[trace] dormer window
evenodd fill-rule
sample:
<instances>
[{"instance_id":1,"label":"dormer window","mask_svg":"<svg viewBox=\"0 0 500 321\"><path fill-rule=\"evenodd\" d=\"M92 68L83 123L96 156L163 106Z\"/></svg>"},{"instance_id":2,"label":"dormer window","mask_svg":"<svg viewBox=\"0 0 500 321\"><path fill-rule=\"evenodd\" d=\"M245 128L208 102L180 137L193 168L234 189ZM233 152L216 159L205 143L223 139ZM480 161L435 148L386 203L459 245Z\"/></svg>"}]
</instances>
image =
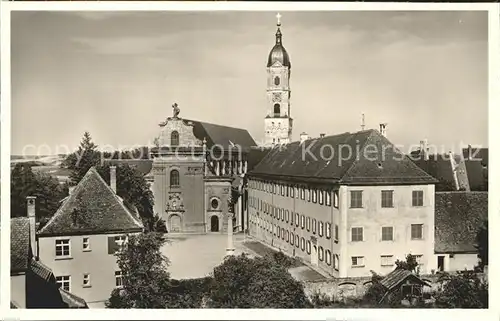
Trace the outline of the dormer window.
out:
<instances>
[{"instance_id":1,"label":"dormer window","mask_svg":"<svg viewBox=\"0 0 500 321\"><path fill-rule=\"evenodd\" d=\"M179 144L179 133L176 131L172 131L171 136L171 146L178 146Z\"/></svg>"}]
</instances>

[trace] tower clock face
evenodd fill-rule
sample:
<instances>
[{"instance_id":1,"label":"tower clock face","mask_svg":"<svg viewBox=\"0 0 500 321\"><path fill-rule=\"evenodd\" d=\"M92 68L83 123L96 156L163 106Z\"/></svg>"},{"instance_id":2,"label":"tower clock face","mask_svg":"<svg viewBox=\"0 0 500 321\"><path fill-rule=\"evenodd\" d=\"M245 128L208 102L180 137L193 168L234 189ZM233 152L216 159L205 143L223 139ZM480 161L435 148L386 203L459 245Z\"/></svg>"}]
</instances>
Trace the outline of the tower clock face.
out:
<instances>
[{"instance_id":1,"label":"tower clock face","mask_svg":"<svg viewBox=\"0 0 500 321\"><path fill-rule=\"evenodd\" d=\"M273 102L281 102L281 93L273 93L273 97L272 98Z\"/></svg>"}]
</instances>

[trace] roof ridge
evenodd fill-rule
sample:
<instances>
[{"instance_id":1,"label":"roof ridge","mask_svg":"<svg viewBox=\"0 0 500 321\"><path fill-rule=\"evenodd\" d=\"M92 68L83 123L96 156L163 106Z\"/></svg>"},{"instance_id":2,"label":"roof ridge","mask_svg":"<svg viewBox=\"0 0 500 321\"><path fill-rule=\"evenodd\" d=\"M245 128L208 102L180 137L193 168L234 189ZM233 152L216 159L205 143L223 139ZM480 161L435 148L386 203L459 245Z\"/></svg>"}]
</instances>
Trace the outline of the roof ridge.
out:
<instances>
[{"instance_id":1,"label":"roof ridge","mask_svg":"<svg viewBox=\"0 0 500 321\"><path fill-rule=\"evenodd\" d=\"M92 166L78 183L75 187L73 191L66 197L62 200L66 200L59 207L56 212L43 227L39 230L37 234L43 234L43 233L53 222L59 216L60 216L63 211L62 210L67 203L68 205L68 201L72 199L77 193L81 188L81 185L82 187L84 181L88 180L91 174L91 172L94 167Z\"/></svg>"},{"instance_id":2,"label":"roof ridge","mask_svg":"<svg viewBox=\"0 0 500 321\"><path fill-rule=\"evenodd\" d=\"M182 119L183 121L188 122L196 122L200 124L204 124L216 126L220 127L224 127L234 129L245 131L249 132L248 131L248 130L243 128L230 126L222 125L208 122L204 121L195 120L189 119Z\"/></svg>"},{"instance_id":3,"label":"roof ridge","mask_svg":"<svg viewBox=\"0 0 500 321\"><path fill-rule=\"evenodd\" d=\"M111 186L109 186L93 166L88 171L93 170L98 177L101 181L112 194L126 212L133 220L134 222L138 224L141 228L144 227L142 223L138 221L134 215L133 216L124 204L123 205L123 200L120 196L116 195L118 194L112 190Z\"/></svg>"},{"instance_id":4,"label":"roof ridge","mask_svg":"<svg viewBox=\"0 0 500 321\"><path fill-rule=\"evenodd\" d=\"M72 193L67 196L65 201L61 205L56 212L50 219L47 223L37 234L43 234L48 228L64 211L66 205L72 203L69 201L76 197L76 196L80 191L85 182L90 179L91 175L95 175L101 183L105 186L128 215L132 218L133 222L140 226L142 228L144 227L130 212L124 205L122 201L119 200L118 196L104 180L93 165L87 172L77 185Z\"/></svg>"}]
</instances>

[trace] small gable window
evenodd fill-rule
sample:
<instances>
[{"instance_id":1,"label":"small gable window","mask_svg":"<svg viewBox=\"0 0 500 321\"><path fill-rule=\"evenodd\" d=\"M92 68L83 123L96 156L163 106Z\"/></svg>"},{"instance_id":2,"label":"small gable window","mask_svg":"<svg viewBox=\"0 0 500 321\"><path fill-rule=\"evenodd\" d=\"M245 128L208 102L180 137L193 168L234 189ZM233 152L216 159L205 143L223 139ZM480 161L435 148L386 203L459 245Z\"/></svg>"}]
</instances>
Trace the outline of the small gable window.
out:
<instances>
[{"instance_id":1,"label":"small gable window","mask_svg":"<svg viewBox=\"0 0 500 321\"><path fill-rule=\"evenodd\" d=\"M68 239L61 239L55 241L55 253L57 258L70 257L70 240Z\"/></svg>"},{"instance_id":2,"label":"small gable window","mask_svg":"<svg viewBox=\"0 0 500 321\"><path fill-rule=\"evenodd\" d=\"M123 275L122 271L115 271L115 285L118 289L119 288L123 287Z\"/></svg>"},{"instance_id":3,"label":"small gable window","mask_svg":"<svg viewBox=\"0 0 500 321\"><path fill-rule=\"evenodd\" d=\"M176 186L180 186L179 171L177 170L172 170L170 173L170 185L171 187Z\"/></svg>"},{"instance_id":4,"label":"small gable window","mask_svg":"<svg viewBox=\"0 0 500 321\"><path fill-rule=\"evenodd\" d=\"M85 287L89 287L91 286L90 281L90 274L86 273L83 276L83 282L82 286Z\"/></svg>"},{"instance_id":5,"label":"small gable window","mask_svg":"<svg viewBox=\"0 0 500 321\"><path fill-rule=\"evenodd\" d=\"M89 237L83 237L83 244L82 242L83 251L90 251L90 242Z\"/></svg>"},{"instance_id":6,"label":"small gable window","mask_svg":"<svg viewBox=\"0 0 500 321\"><path fill-rule=\"evenodd\" d=\"M57 284L62 288L67 291L70 291L71 287L71 276L57 276L56 279Z\"/></svg>"},{"instance_id":7,"label":"small gable window","mask_svg":"<svg viewBox=\"0 0 500 321\"><path fill-rule=\"evenodd\" d=\"M115 236L112 236L108 237L108 254L113 255L121 250L123 245L126 243L126 236L124 235L119 235Z\"/></svg>"},{"instance_id":8,"label":"small gable window","mask_svg":"<svg viewBox=\"0 0 500 321\"><path fill-rule=\"evenodd\" d=\"M172 131L171 136L171 146L178 146L179 144L179 133L176 131Z\"/></svg>"},{"instance_id":9,"label":"small gable window","mask_svg":"<svg viewBox=\"0 0 500 321\"><path fill-rule=\"evenodd\" d=\"M412 191L412 206L419 206L417 207L423 206L423 191L421 190L415 190L417 191Z\"/></svg>"}]
</instances>

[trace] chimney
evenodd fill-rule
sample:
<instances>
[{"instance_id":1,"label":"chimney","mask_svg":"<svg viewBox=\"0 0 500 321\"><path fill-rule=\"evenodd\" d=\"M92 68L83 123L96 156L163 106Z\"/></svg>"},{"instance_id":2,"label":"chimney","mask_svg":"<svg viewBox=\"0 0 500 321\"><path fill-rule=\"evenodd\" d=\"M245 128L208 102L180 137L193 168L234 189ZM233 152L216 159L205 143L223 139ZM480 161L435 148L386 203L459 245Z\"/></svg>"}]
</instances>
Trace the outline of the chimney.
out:
<instances>
[{"instance_id":1,"label":"chimney","mask_svg":"<svg viewBox=\"0 0 500 321\"><path fill-rule=\"evenodd\" d=\"M386 129L387 123L383 123L379 124L380 128L380 133L383 135L381 136L387 137L386 134Z\"/></svg>"},{"instance_id":2,"label":"chimney","mask_svg":"<svg viewBox=\"0 0 500 321\"><path fill-rule=\"evenodd\" d=\"M428 140L426 139L423 140L424 143L423 148L424 146L423 152L424 150L424 158L425 160L429 160L429 155Z\"/></svg>"},{"instance_id":3,"label":"chimney","mask_svg":"<svg viewBox=\"0 0 500 321\"><path fill-rule=\"evenodd\" d=\"M468 160L472 160L473 158L472 146L470 145L468 145L468 154L467 158Z\"/></svg>"},{"instance_id":4,"label":"chimney","mask_svg":"<svg viewBox=\"0 0 500 321\"><path fill-rule=\"evenodd\" d=\"M114 193L116 194L116 166L112 165L110 167L110 186Z\"/></svg>"},{"instance_id":5,"label":"chimney","mask_svg":"<svg viewBox=\"0 0 500 321\"><path fill-rule=\"evenodd\" d=\"M425 139L420 141L420 159L425 160L429 160L428 148L427 139Z\"/></svg>"},{"instance_id":6,"label":"chimney","mask_svg":"<svg viewBox=\"0 0 500 321\"><path fill-rule=\"evenodd\" d=\"M300 135L300 141L301 143L309 139L309 137L307 133L303 132Z\"/></svg>"},{"instance_id":7,"label":"chimney","mask_svg":"<svg viewBox=\"0 0 500 321\"><path fill-rule=\"evenodd\" d=\"M325 133L321 133L320 136L320 138L324 138L325 137Z\"/></svg>"},{"instance_id":8,"label":"chimney","mask_svg":"<svg viewBox=\"0 0 500 321\"><path fill-rule=\"evenodd\" d=\"M36 260L38 256L38 250L36 242L36 215L35 217L36 211L35 212L36 197L34 196L28 196L26 197L27 201L27 212L29 220L30 234L30 243L33 255L33 256Z\"/></svg>"}]
</instances>

